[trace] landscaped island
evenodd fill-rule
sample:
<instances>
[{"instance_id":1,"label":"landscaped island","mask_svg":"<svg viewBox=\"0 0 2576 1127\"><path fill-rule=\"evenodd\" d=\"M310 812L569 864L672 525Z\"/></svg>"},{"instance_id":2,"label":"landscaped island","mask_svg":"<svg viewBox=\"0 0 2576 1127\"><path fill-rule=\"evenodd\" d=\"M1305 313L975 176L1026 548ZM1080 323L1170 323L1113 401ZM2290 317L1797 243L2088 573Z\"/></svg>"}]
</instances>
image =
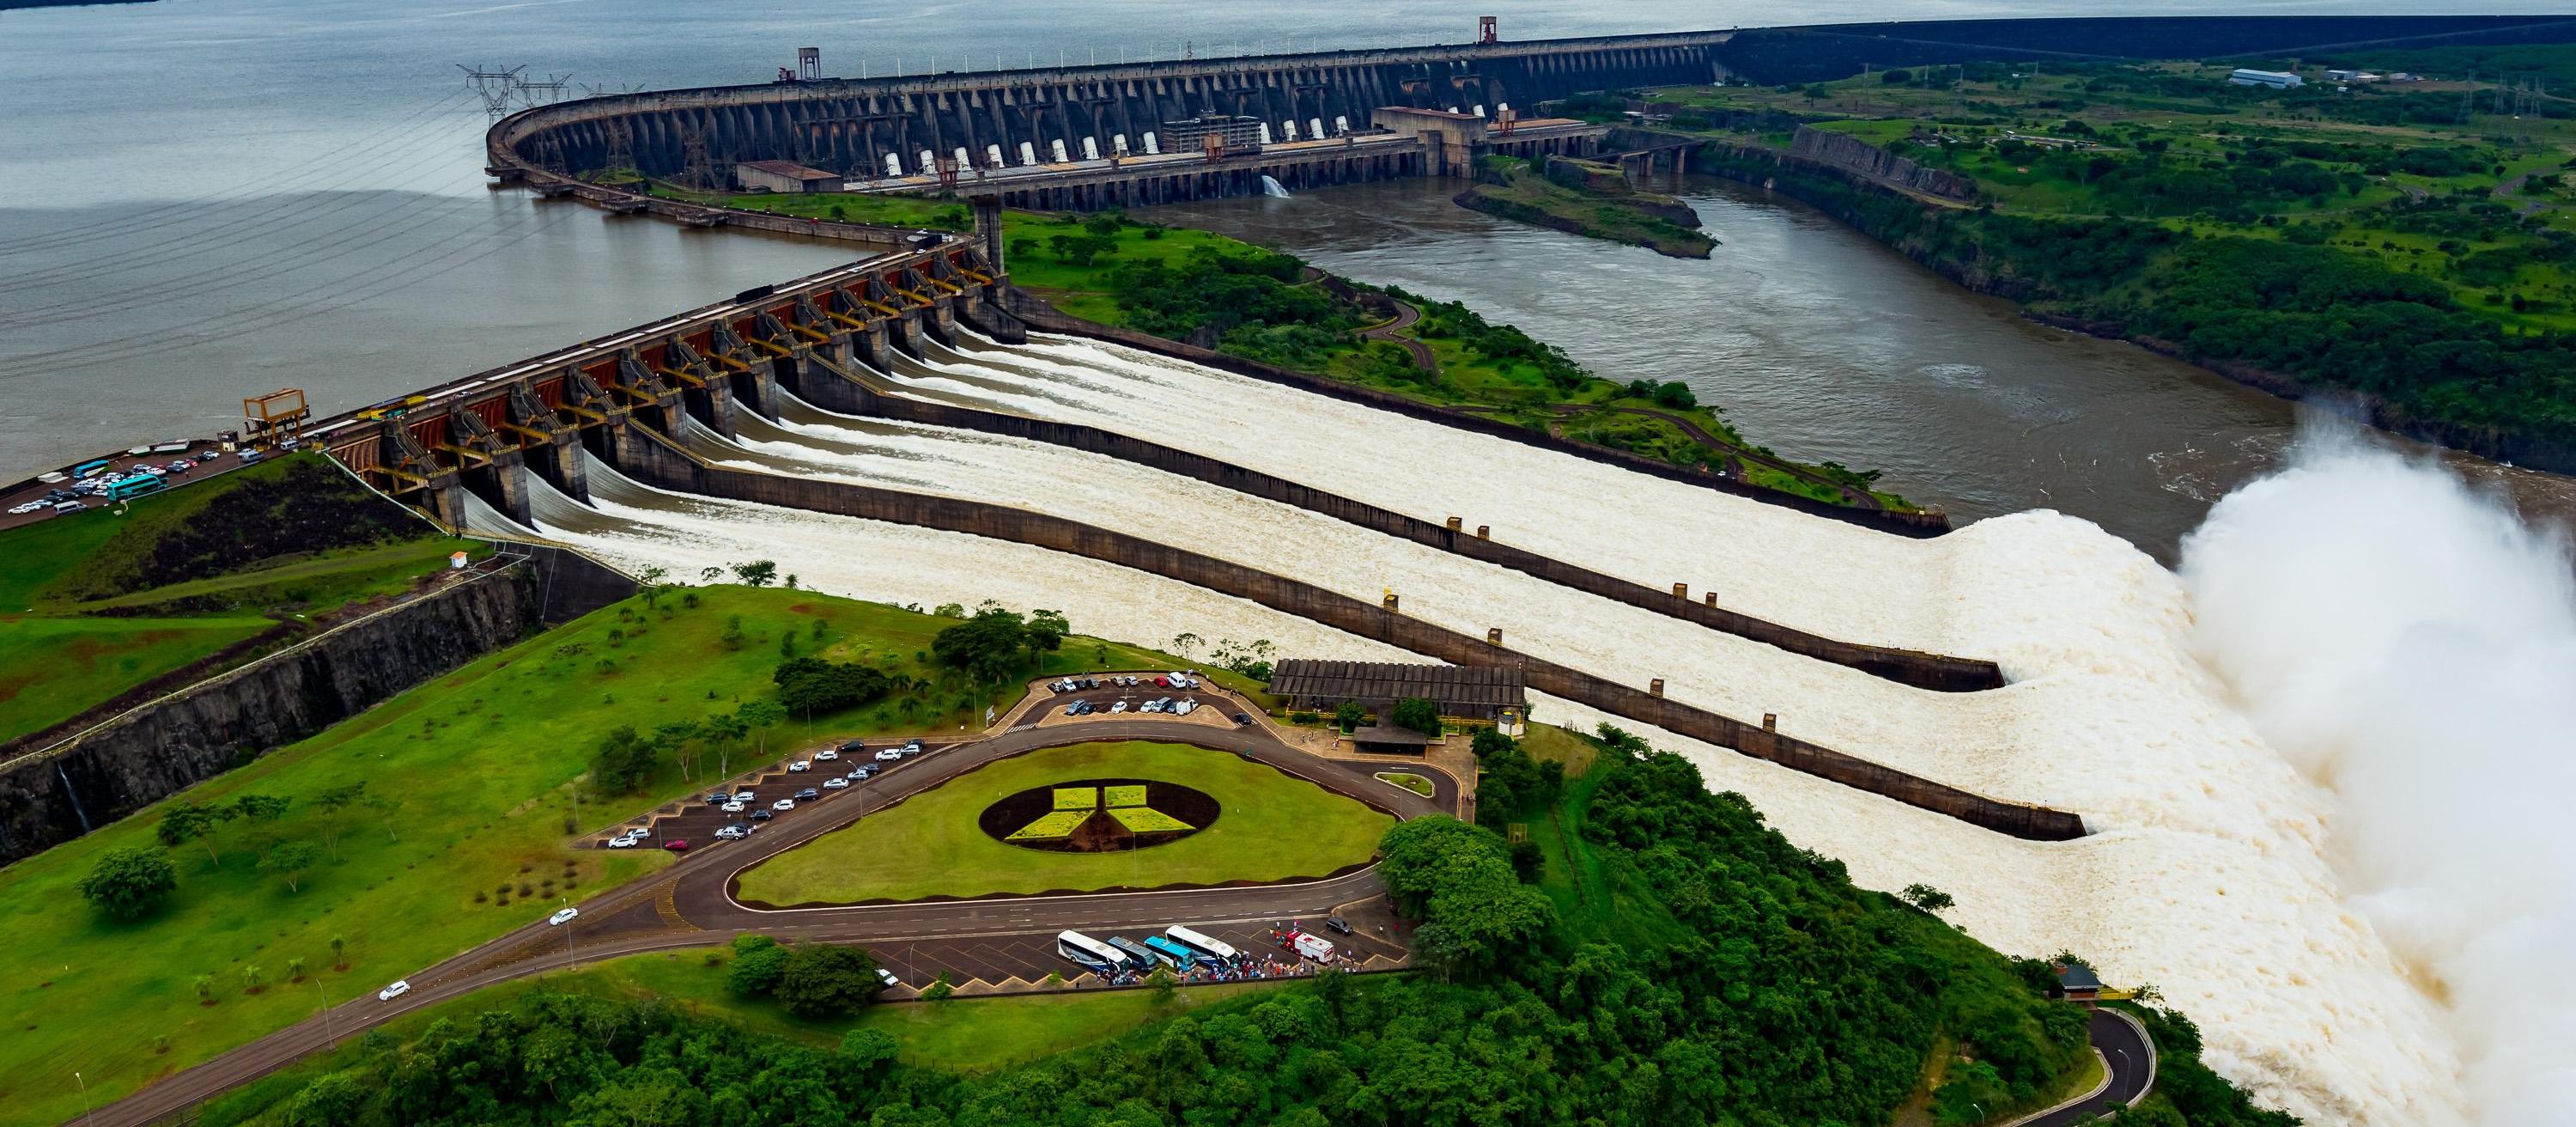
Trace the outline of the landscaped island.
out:
<instances>
[{"instance_id":1,"label":"landscaped island","mask_svg":"<svg viewBox=\"0 0 2576 1127\"><path fill-rule=\"evenodd\" d=\"M1492 155L1480 163L1475 184L1454 198L1459 205L1525 223L1649 249L1676 258L1707 258L1717 242L1700 230L1699 216L1676 197L1629 187L1619 167L1562 157L1544 158L1537 162Z\"/></svg>"}]
</instances>

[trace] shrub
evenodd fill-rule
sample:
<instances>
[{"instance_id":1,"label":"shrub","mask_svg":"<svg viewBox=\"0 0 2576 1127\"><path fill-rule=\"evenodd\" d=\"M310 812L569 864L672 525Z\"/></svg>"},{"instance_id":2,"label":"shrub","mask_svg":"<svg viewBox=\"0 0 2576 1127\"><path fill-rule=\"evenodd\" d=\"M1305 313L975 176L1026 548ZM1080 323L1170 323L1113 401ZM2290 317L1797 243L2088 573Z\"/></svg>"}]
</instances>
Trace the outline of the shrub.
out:
<instances>
[{"instance_id":1,"label":"shrub","mask_svg":"<svg viewBox=\"0 0 2576 1127\"><path fill-rule=\"evenodd\" d=\"M114 919L137 919L159 905L176 888L175 869L164 851L136 845L107 852L77 886L82 894L100 913Z\"/></svg>"}]
</instances>

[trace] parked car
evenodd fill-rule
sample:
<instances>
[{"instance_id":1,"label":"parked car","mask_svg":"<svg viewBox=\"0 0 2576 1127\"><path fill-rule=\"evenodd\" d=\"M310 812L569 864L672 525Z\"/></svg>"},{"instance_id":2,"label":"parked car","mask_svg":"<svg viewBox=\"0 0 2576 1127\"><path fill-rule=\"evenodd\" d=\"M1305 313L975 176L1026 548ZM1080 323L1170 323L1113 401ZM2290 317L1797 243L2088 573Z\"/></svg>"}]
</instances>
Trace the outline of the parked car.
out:
<instances>
[{"instance_id":1,"label":"parked car","mask_svg":"<svg viewBox=\"0 0 2576 1127\"><path fill-rule=\"evenodd\" d=\"M1324 922L1327 928L1339 934L1348 935L1352 934L1353 929L1347 920L1339 916L1328 916Z\"/></svg>"},{"instance_id":2,"label":"parked car","mask_svg":"<svg viewBox=\"0 0 2576 1127\"><path fill-rule=\"evenodd\" d=\"M796 801L810 801L820 798L820 792L817 788L810 787L799 790L793 797Z\"/></svg>"},{"instance_id":3,"label":"parked car","mask_svg":"<svg viewBox=\"0 0 2576 1127\"><path fill-rule=\"evenodd\" d=\"M748 803L741 801L728 801L720 807L721 811L727 813L740 813L747 809Z\"/></svg>"},{"instance_id":4,"label":"parked car","mask_svg":"<svg viewBox=\"0 0 2576 1127\"><path fill-rule=\"evenodd\" d=\"M836 749L826 748L815 752L812 759L817 762L823 762L836 761L839 757L839 753Z\"/></svg>"},{"instance_id":5,"label":"parked car","mask_svg":"<svg viewBox=\"0 0 2576 1127\"><path fill-rule=\"evenodd\" d=\"M811 761L798 760L788 764L787 770L791 773L799 773L811 770Z\"/></svg>"},{"instance_id":6,"label":"parked car","mask_svg":"<svg viewBox=\"0 0 2576 1127\"><path fill-rule=\"evenodd\" d=\"M32 501L13 506L9 511L9 515L22 515L50 507L51 502L39 501Z\"/></svg>"},{"instance_id":7,"label":"parked car","mask_svg":"<svg viewBox=\"0 0 2576 1127\"><path fill-rule=\"evenodd\" d=\"M1243 712L1236 712L1232 718L1237 725L1249 726L1252 722L1248 714Z\"/></svg>"},{"instance_id":8,"label":"parked car","mask_svg":"<svg viewBox=\"0 0 2576 1127\"><path fill-rule=\"evenodd\" d=\"M863 751L865 747L863 740L853 739L839 745L836 751L852 753Z\"/></svg>"},{"instance_id":9,"label":"parked car","mask_svg":"<svg viewBox=\"0 0 2576 1127\"><path fill-rule=\"evenodd\" d=\"M882 983L889 988L896 988L902 985L898 978L888 969L881 966L876 969L877 975Z\"/></svg>"},{"instance_id":10,"label":"parked car","mask_svg":"<svg viewBox=\"0 0 2576 1127\"><path fill-rule=\"evenodd\" d=\"M900 760L903 756L902 749L888 748L876 752L874 758L880 762L892 762Z\"/></svg>"},{"instance_id":11,"label":"parked car","mask_svg":"<svg viewBox=\"0 0 2576 1127\"><path fill-rule=\"evenodd\" d=\"M638 843L638 838L626 836L620 836L610 839L605 843L605 847L611 849L626 849L635 847Z\"/></svg>"},{"instance_id":12,"label":"parked car","mask_svg":"<svg viewBox=\"0 0 2576 1127\"><path fill-rule=\"evenodd\" d=\"M872 765L862 765L851 768L844 777L849 780L862 780L873 774L874 769Z\"/></svg>"},{"instance_id":13,"label":"parked car","mask_svg":"<svg viewBox=\"0 0 2576 1127\"><path fill-rule=\"evenodd\" d=\"M398 980L379 992L379 1000L388 1002L411 991L411 985L405 980Z\"/></svg>"},{"instance_id":14,"label":"parked car","mask_svg":"<svg viewBox=\"0 0 2576 1127\"><path fill-rule=\"evenodd\" d=\"M733 801L748 803L754 801L756 797L753 791L745 789L737 792L731 797Z\"/></svg>"},{"instance_id":15,"label":"parked car","mask_svg":"<svg viewBox=\"0 0 2576 1127\"><path fill-rule=\"evenodd\" d=\"M793 798L781 798L771 803L771 809L778 811L787 811L795 808L797 801Z\"/></svg>"},{"instance_id":16,"label":"parked car","mask_svg":"<svg viewBox=\"0 0 2576 1127\"><path fill-rule=\"evenodd\" d=\"M1158 687L1165 688L1169 688L1173 687L1169 678L1165 676L1157 676L1154 680L1154 684Z\"/></svg>"},{"instance_id":17,"label":"parked car","mask_svg":"<svg viewBox=\"0 0 2576 1127\"><path fill-rule=\"evenodd\" d=\"M1110 712L1114 714L1126 712L1130 703L1122 699L1112 704Z\"/></svg>"},{"instance_id":18,"label":"parked car","mask_svg":"<svg viewBox=\"0 0 2576 1127\"><path fill-rule=\"evenodd\" d=\"M833 777L825 780L822 785L823 789L830 790L844 789L849 786L850 779L842 777Z\"/></svg>"},{"instance_id":19,"label":"parked car","mask_svg":"<svg viewBox=\"0 0 2576 1127\"><path fill-rule=\"evenodd\" d=\"M219 457L219 452L210 450L201 453L196 456L196 461L201 464L215 462Z\"/></svg>"},{"instance_id":20,"label":"parked car","mask_svg":"<svg viewBox=\"0 0 2576 1127\"><path fill-rule=\"evenodd\" d=\"M904 749L906 754L920 754L925 750L921 740L917 737L907 739Z\"/></svg>"},{"instance_id":21,"label":"parked car","mask_svg":"<svg viewBox=\"0 0 2576 1127\"><path fill-rule=\"evenodd\" d=\"M166 471L173 474L184 474L189 472L195 464L182 458L167 464Z\"/></svg>"},{"instance_id":22,"label":"parked car","mask_svg":"<svg viewBox=\"0 0 2576 1127\"><path fill-rule=\"evenodd\" d=\"M552 914L549 918L549 926L559 926L567 923L579 916L579 908L567 906Z\"/></svg>"},{"instance_id":23,"label":"parked car","mask_svg":"<svg viewBox=\"0 0 2576 1127\"><path fill-rule=\"evenodd\" d=\"M691 846L686 839L674 839L664 841L662 848L667 851L677 853L686 852Z\"/></svg>"},{"instance_id":24,"label":"parked car","mask_svg":"<svg viewBox=\"0 0 2576 1127\"><path fill-rule=\"evenodd\" d=\"M753 822L765 822L773 819L775 815L770 809L753 809L748 816L749 820Z\"/></svg>"},{"instance_id":25,"label":"parked car","mask_svg":"<svg viewBox=\"0 0 2576 1127\"><path fill-rule=\"evenodd\" d=\"M715 835L718 839L727 840L739 840L749 836L750 831L742 826L738 825L728 825L716 831Z\"/></svg>"}]
</instances>

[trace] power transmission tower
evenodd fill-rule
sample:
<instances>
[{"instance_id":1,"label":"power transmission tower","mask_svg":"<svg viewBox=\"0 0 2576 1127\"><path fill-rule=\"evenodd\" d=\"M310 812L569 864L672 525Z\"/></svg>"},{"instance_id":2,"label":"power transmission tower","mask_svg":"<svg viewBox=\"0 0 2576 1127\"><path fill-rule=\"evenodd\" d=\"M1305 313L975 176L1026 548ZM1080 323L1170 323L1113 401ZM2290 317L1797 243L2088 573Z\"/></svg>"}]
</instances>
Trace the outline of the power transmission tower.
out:
<instances>
[{"instance_id":1,"label":"power transmission tower","mask_svg":"<svg viewBox=\"0 0 2576 1127\"><path fill-rule=\"evenodd\" d=\"M459 69L466 73L469 86L482 100L490 117L497 118L507 113L520 83L520 73L526 69L524 65L503 70L457 64Z\"/></svg>"},{"instance_id":2,"label":"power transmission tower","mask_svg":"<svg viewBox=\"0 0 2576 1127\"><path fill-rule=\"evenodd\" d=\"M537 82L520 79L517 84L522 106L531 107L560 100L566 96L569 88L569 75L559 76L550 75L547 81Z\"/></svg>"},{"instance_id":3,"label":"power transmission tower","mask_svg":"<svg viewBox=\"0 0 2576 1127\"><path fill-rule=\"evenodd\" d=\"M680 177L682 182L701 189L709 189L715 186L710 181L712 167L704 134L692 125L683 125L682 132L684 163Z\"/></svg>"},{"instance_id":4,"label":"power transmission tower","mask_svg":"<svg viewBox=\"0 0 2576 1127\"><path fill-rule=\"evenodd\" d=\"M631 128L623 118L610 118L606 124L606 146L603 173L620 174L637 167L633 153Z\"/></svg>"}]
</instances>

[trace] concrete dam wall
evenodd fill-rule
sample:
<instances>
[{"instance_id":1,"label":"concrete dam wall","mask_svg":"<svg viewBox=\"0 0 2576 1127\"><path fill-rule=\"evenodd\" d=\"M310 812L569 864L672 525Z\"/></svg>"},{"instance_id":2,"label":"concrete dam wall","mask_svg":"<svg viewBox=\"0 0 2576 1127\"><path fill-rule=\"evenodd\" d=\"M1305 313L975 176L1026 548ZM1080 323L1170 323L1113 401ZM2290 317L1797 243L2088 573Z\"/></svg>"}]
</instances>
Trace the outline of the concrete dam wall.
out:
<instances>
[{"instance_id":1,"label":"concrete dam wall","mask_svg":"<svg viewBox=\"0 0 2576 1127\"><path fill-rule=\"evenodd\" d=\"M906 172L921 172L923 153L950 160L962 149L973 166L986 166L996 148L1010 165L1024 164L1023 143L1039 161L1050 160L1057 144L1078 158L1087 138L1096 152L1147 152L1146 135L1168 133L1165 124L1215 114L1258 118L1284 139L1289 124L1307 138L1319 122L1328 135L1368 127L1376 107L1524 109L1575 93L1635 86L1708 82L1720 73L1712 54L1732 33L1698 32L979 72L688 89L587 99L532 108L501 121L490 134L496 167L510 157L557 172L576 174L620 164L654 177L678 177L695 165L762 159L789 160L854 176L882 175L892 155ZM1189 151L1193 142L1159 145L1162 152Z\"/></svg>"},{"instance_id":2,"label":"concrete dam wall","mask_svg":"<svg viewBox=\"0 0 2576 1127\"><path fill-rule=\"evenodd\" d=\"M612 460L626 476L661 489L1009 541L1115 564L1242 599L1361 637L1454 664L1520 667L1532 688L1947 816L2000 833L2031 840L2070 840L2086 833L2080 818L2073 813L1988 798L1519 652L1298 580L1073 520L998 504L805 477L793 477L713 466L648 429L631 425L620 430Z\"/></svg>"},{"instance_id":3,"label":"concrete dam wall","mask_svg":"<svg viewBox=\"0 0 2576 1127\"><path fill-rule=\"evenodd\" d=\"M633 593L633 581L577 553L552 547L511 547L520 559L412 602L399 605L110 719L57 750L26 755L0 768L0 864L10 863L129 815L154 802L314 734L513 642L548 623L568 620Z\"/></svg>"}]
</instances>

